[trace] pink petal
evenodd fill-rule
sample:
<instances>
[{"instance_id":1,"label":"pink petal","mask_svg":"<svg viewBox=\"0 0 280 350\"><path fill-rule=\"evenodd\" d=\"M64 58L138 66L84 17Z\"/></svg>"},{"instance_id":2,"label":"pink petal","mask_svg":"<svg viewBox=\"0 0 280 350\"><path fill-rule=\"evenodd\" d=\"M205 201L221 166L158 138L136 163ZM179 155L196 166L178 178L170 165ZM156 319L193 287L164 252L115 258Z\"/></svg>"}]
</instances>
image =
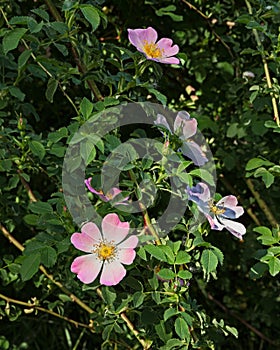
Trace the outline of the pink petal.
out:
<instances>
[{"instance_id":1,"label":"pink petal","mask_svg":"<svg viewBox=\"0 0 280 350\"><path fill-rule=\"evenodd\" d=\"M240 239L242 239L242 236L246 233L246 229L244 225L238 222L237 222L230 220L225 219L220 217L221 218L219 218L221 222L229 232L235 236Z\"/></svg>"},{"instance_id":2,"label":"pink petal","mask_svg":"<svg viewBox=\"0 0 280 350\"><path fill-rule=\"evenodd\" d=\"M96 224L92 223L93 222L89 222L84 225L83 225L81 229L82 233L83 233L89 236L94 240L96 241L100 241L102 238L102 236L99 229Z\"/></svg>"},{"instance_id":3,"label":"pink petal","mask_svg":"<svg viewBox=\"0 0 280 350\"><path fill-rule=\"evenodd\" d=\"M244 210L242 206L237 206L237 204L238 202L236 197L232 195L230 195L222 198L217 204L217 206L223 206L232 210L235 212L235 217L237 218L242 215L244 214Z\"/></svg>"},{"instance_id":4,"label":"pink petal","mask_svg":"<svg viewBox=\"0 0 280 350\"><path fill-rule=\"evenodd\" d=\"M137 246L138 242L138 237L134 235L131 236L127 239L118 245L118 248L124 249L128 248L132 248L133 249Z\"/></svg>"},{"instance_id":5,"label":"pink petal","mask_svg":"<svg viewBox=\"0 0 280 350\"><path fill-rule=\"evenodd\" d=\"M211 229L218 230L220 231L224 229L226 227L220 223L215 216L213 219L210 215L206 215L205 213L206 219L207 217L209 224L210 222Z\"/></svg>"},{"instance_id":6,"label":"pink petal","mask_svg":"<svg viewBox=\"0 0 280 350\"><path fill-rule=\"evenodd\" d=\"M157 32L151 27L150 27L146 29L139 29L131 30L133 29L128 29L128 37L130 42L136 47L138 51L143 52L143 46L147 43L155 43L157 39Z\"/></svg>"},{"instance_id":7,"label":"pink petal","mask_svg":"<svg viewBox=\"0 0 280 350\"><path fill-rule=\"evenodd\" d=\"M154 59L150 59L161 63L168 64L180 64L180 60L178 58L174 57L170 57L168 58Z\"/></svg>"},{"instance_id":8,"label":"pink petal","mask_svg":"<svg viewBox=\"0 0 280 350\"><path fill-rule=\"evenodd\" d=\"M118 284L125 276L126 274L126 270L123 266L119 261L114 261L110 263L106 262L105 261L103 268L100 279L101 284L109 286Z\"/></svg>"},{"instance_id":9,"label":"pink petal","mask_svg":"<svg viewBox=\"0 0 280 350\"><path fill-rule=\"evenodd\" d=\"M120 262L124 264L129 265L134 261L136 254L136 252L132 249L118 249L118 258Z\"/></svg>"},{"instance_id":10,"label":"pink petal","mask_svg":"<svg viewBox=\"0 0 280 350\"><path fill-rule=\"evenodd\" d=\"M86 284L92 283L95 280L101 269L103 262L97 258L94 254L87 254L89 255L85 255L75 258L71 266L71 270L72 272L77 274L78 279L82 282Z\"/></svg>"},{"instance_id":11,"label":"pink petal","mask_svg":"<svg viewBox=\"0 0 280 350\"><path fill-rule=\"evenodd\" d=\"M208 160L201 148L196 142L192 141L187 141L189 142L183 142L183 144L181 147L181 149L182 153L193 161L195 165L200 166L204 165Z\"/></svg>"},{"instance_id":12,"label":"pink petal","mask_svg":"<svg viewBox=\"0 0 280 350\"><path fill-rule=\"evenodd\" d=\"M109 242L114 242L112 243L117 244L120 242L126 237L129 232L129 223L127 222L121 222L119 219L118 215L114 213L106 215L103 219L102 224L102 230L104 239L105 239Z\"/></svg>"},{"instance_id":13,"label":"pink petal","mask_svg":"<svg viewBox=\"0 0 280 350\"><path fill-rule=\"evenodd\" d=\"M173 42L171 39L167 38L162 38L157 42L157 46L162 50L164 50L164 52L163 56L166 58L176 55L179 51L179 49L178 45L176 45L172 46Z\"/></svg>"},{"instance_id":14,"label":"pink petal","mask_svg":"<svg viewBox=\"0 0 280 350\"><path fill-rule=\"evenodd\" d=\"M90 253L92 250L95 243L96 245L96 240L95 242L92 238L85 234L81 233L74 233L71 237L71 243L73 244L75 248L81 250L81 251Z\"/></svg>"},{"instance_id":15,"label":"pink petal","mask_svg":"<svg viewBox=\"0 0 280 350\"><path fill-rule=\"evenodd\" d=\"M209 201L211 197L209 186L204 183L200 182L193 188L193 192L191 188L190 190L190 194L197 197L203 202L209 202Z\"/></svg>"},{"instance_id":16,"label":"pink petal","mask_svg":"<svg viewBox=\"0 0 280 350\"><path fill-rule=\"evenodd\" d=\"M187 119L181 116L183 115L178 113L175 120L174 124L174 128L175 132L179 129L183 135L182 139L186 141L187 139L196 134L197 128L197 122L195 118Z\"/></svg>"},{"instance_id":17,"label":"pink petal","mask_svg":"<svg viewBox=\"0 0 280 350\"><path fill-rule=\"evenodd\" d=\"M158 113L156 120L155 119L154 124L163 126L172 133L172 132L168 123L166 119L163 115L159 114Z\"/></svg>"},{"instance_id":18,"label":"pink petal","mask_svg":"<svg viewBox=\"0 0 280 350\"><path fill-rule=\"evenodd\" d=\"M115 187L113 187L109 192L109 193L112 197L113 198L122 192L121 190Z\"/></svg>"},{"instance_id":19,"label":"pink petal","mask_svg":"<svg viewBox=\"0 0 280 350\"><path fill-rule=\"evenodd\" d=\"M91 177L89 178L84 181L89 191L99 196L100 199L106 202L110 201L109 200L109 198L104 195L102 191L98 191L91 186L91 180L92 178Z\"/></svg>"},{"instance_id":20,"label":"pink petal","mask_svg":"<svg viewBox=\"0 0 280 350\"><path fill-rule=\"evenodd\" d=\"M71 243L78 249L85 252L91 252L93 248L94 245L98 243L99 240L101 240L101 234L97 226L93 223L87 223L81 228L82 232L80 233L74 233L71 237Z\"/></svg>"}]
</instances>

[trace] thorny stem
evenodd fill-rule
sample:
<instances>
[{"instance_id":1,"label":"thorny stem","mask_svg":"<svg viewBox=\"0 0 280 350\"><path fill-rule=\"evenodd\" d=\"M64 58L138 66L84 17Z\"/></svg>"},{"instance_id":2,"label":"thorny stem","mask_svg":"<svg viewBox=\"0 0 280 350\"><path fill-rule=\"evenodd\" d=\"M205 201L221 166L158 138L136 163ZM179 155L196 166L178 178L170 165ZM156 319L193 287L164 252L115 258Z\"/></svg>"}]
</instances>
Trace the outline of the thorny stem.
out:
<instances>
[{"instance_id":1,"label":"thorny stem","mask_svg":"<svg viewBox=\"0 0 280 350\"><path fill-rule=\"evenodd\" d=\"M73 45L73 42L71 42L71 51L75 61L79 69L79 70L82 74L86 74L87 73L87 69L81 60L76 49ZM45 2L49 9L53 17L59 22L63 22L63 20L60 14L55 6L52 1L53 0L45 0ZM91 79L87 79L86 81L89 87L93 93L96 99L100 101L104 99L100 92L95 82Z\"/></svg>"},{"instance_id":2,"label":"thorny stem","mask_svg":"<svg viewBox=\"0 0 280 350\"><path fill-rule=\"evenodd\" d=\"M24 187L31 202L36 202L37 200L32 191L29 185L21 175L21 171L19 170L17 170L20 179L22 184Z\"/></svg>"},{"instance_id":3,"label":"thorny stem","mask_svg":"<svg viewBox=\"0 0 280 350\"><path fill-rule=\"evenodd\" d=\"M263 212L271 225L274 227L279 227L278 223L265 201L262 199L259 193L255 188L253 183L251 179L246 179L245 181L247 185L254 197L258 204L260 208Z\"/></svg>"},{"instance_id":4,"label":"thorny stem","mask_svg":"<svg viewBox=\"0 0 280 350\"><path fill-rule=\"evenodd\" d=\"M214 30L211 25L209 21L211 17L206 15L197 8L192 4L188 1L184 0L182 0L182 2L189 6L190 9L195 11L197 13L203 18L206 20L212 32L217 39L217 40L221 42L221 43L227 50L232 58L234 58L234 56L230 48L224 41Z\"/></svg>"},{"instance_id":5,"label":"thorny stem","mask_svg":"<svg viewBox=\"0 0 280 350\"><path fill-rule=\"evenodd\" d=\"M268 66L267 61L264 54L263 54L261 50L261 55L265 73L268 88L272 90L273 87L269 70ZM272 100L272 104L274 113L274 118L276 122L278 127L280 127L280 122L277 101L272 91L270 94ZM262 45L257 29L252 29L256 41L259 48L262 48ZM246 5L248 9L249 14L253 16L253 13L251 5L249 1L245 0Z\"/></svg>"},{"instance_id":6,"label":"thorny stem","mask_svg":"<svg viewBox=\"0 0 280 350\"><path fill-rule=\"evenodd\" d=\"M39 62L33 52L31 52L31 56L32 58L36 63L50 78L55 79L52 74L48 71L44 65ZM60 89L64 95L70 103L74 109L76 113L77 115L78 113L78 111L74 103L70 97L65 91L63 87L59 81L57 80L56 80ZM9 22L1 6L0 9L0 10L6 23L8 27L12 29L12 27L9 23ZM23 38L21 38L21 42L22 42L26 50L30 50L30 48L26 42Z\"/></svg>"},{"instance_id":7,"label":"thorny stem","mask_svg":"<svg viewBox=\"0 0 280 350\"><path fill-rule=\"evenodd\" d=\"M14 299L13 299L2 294L0 294L0 298L6 301L9 303L20 305L25 307L31 310L34 309L42 312L47 313L55 317L59 318L75 325L76 327L81 326L81 327L90 329L93 333L93 325L92 323L89 325L76 321L65 316L63 316L51 310L46 309L34 303L33 304Z\"/></svg>"},{"instance_id":8,"label":"thorny stem","mask_svg":"<svg viewBox=\"0 0 280 350\"><path fill-rule=\"evenodd\" d=\"M143 204L139 201L139 206L143 216L145 230L146 228L152 235L155 239L155 243L158 245L161 245L160 239L158 234L154 228L150 220L149 215L146 209ZM133 171L131 169L129 172L129 176L134 183L138 186L138 184L135 176Z\"/></svg>"}]
</instances>

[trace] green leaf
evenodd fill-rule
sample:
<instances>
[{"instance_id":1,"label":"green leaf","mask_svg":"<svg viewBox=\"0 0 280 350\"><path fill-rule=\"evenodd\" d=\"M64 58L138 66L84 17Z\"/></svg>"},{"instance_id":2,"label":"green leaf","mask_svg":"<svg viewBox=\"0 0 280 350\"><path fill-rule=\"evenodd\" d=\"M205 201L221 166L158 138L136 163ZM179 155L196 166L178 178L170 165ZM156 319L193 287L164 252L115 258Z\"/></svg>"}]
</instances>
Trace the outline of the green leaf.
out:
<instances>
[{"instance_id":1,"label":"green leaf","mask_svg":"<svg viewBox=\"0 0 280 350\"><path fill-rule=\"evenodd\" d=\"M274 182L274 175L272 175L269 171L262 167L256 170L254 174L254 177L261 177L263 182L265 183L266 188L269 188Z\"/></svg>"},{"instance_id":2,"label":"green leaf","mask_svg":"<svg viewBox=\"0 0 280 350\"><path fill-rule=\"evenodd\" d=\"M34 9L30 11L36 14L46 21L47 23L49 20L49 14L44 10L40 8L36 9Z\"/></svg>"},{"instance_id":3,"label":"green leaf","mask_svg":"<svg viewBox=\"0 0 280 350\"><path fill-rule=\"evenodd\" d=\"M251 268L249 273L249 277L252 279L257 279L263 277L264 273L268 270L268 265L264 263L260 262L258 262L252 267Z\"/></svg>"},{"instance_id":4,"label":"green leaf","mask_svg":"<svg viewBox=\"0 0 280 350\"><path fill-rule=\"evenodd\" d=\"M265 236L272 236L272 232L271 231L268 227L264 226L260 226L253 228L253 231L261 234Z\"/></svg>"},{"instance_id":5,"label":"green leaf","mask_svg":"<svg viewBox=\"0 0 280 350\"><path fill-rule=\"evenodd\" d=\"M175 264L182 265L180 264L185 264L191 261L191 256L185 251L179 251L177 255L175 260Z\"/></svg>"},{"instance_id":6,"label":"green leaf","mask_svg":"<svg viewBox=\"0 0 280 350\"><path fill-rule=\"evenodd\" d=\"M108 305L112 305L116 299L116 293L114 291L110 291L109 287L105 287L103 288L102 289L102 294L105 301Z\"/></svg>"},{"instance_id":7,"label":"green leaf","mask_svg":"<svg viewBox=\"0 0 280 350\"><path fill-rule=\"evenodd\" d=\"M225 61L223 62L218 62L217 64L217 68L222 70L224 72L232 76L234 75L234 69L233 67L229 62Z\"/></svg>"},{"instance_id":8,"label":"green leaf","mask_svg":"<svg viewBox=\"0 0 280 350\"><path fill-rule=\"evenodd\" d=\"M163 269L161 269L157 274L159 277L165 280L169 280L174 279L176 275L172 270L165 268Z\"/></svg>"},{"instance_id":9,"label":"green leaf","mask_svg":"<svg viewBox=\"0 0 280 350\"><path fill-rule=\"evenodd\" d=\"M22 281L26 281L32 278L38 270L40 265L40 260L41 256L40 253L35 253L35 254L27 256L25 256L20 269L20 273Z\"/></svg>"},{"instance_id":10,"label":"green leaf","mask_svg":"<svg viewBox=\"0 0 280 350\"><path fill-rule=\"evenodd\" d=\"M102 339L105 340L109 339L111 333L114 327L114 323L112 320L112 323L108 325L105 326L102 333Z\"/></svg>"},{"instance_id":11,"label":"green leaf","mask_svg":"<svg viewBox=\"0 0 280 350\"><path fill-rule=\"evenodd\" d=\"M47 99L50 103L53 103L53 98L58 86L58 81L56 79L52 78L51 77L48 81L47 85L47 89L46 90L45 95Z\"/></svg>"},{"instance_id":12,"label":"green leaf","mask_svg":"<svg viewBox=\"0 0 280 350\"><path fill-rule=\"evenodd\" d=\"M10 86L9 89L10 94L15 97L19 99L21 101L23 101L25 97L25 95L18 87L14 86Z\"/></svg>"},{"instance_id":13,"label":"green leaf","mask_svg":"<svg viewBox=\"0 0 280 350\"><path fill-rule=\"evenodd\" d=\"M97 10L92 6L90 5L82 5L81 8L81 10L86 20L91 24L93 32L94 31L95 31L99 25L100 23L100 17Z\"/></svg>"},{"instance_id":14,"label":"green leaf","mask_svg":"<svg viewBox=\"0 0 280 350\"><path fill-rule=\"evenodd\" d=\"M44 146L38 141L30 141L29 146L30 149L32 153L40 159L40 162L43 159L46 153Z\"/></svg>"},{"instance_id":15,"label":"green leaf","mask_svg":"<svg viewBox=\"0 0 280 350\"><path fill-rule=\"evenodd\" d=\"M27 224L32 225L36 225L38 221L38 217L39 219L38 215L32 214L28 214L24 216L23 219Z\"/></svg>"},{"instance_id":16,"label":"green leaf","mask_svg":"<svg viewBox=\"0 0 280 350\"><path fill-rule=\"evenodd\" d=\"M85 161L86 166L87 165L91 163L95 158L96 154L96 151L94 145L90 140L86 140L86 142L83 142L81 145L80 149L80 153L82 157Z\"/></svg>"},{"instance_id":17,"label":"green leaf","mask_svg":"<svg viewBox=\"0 0 280 350\"><path fill-rule=\"evenodd\" d=\"M186 280L188 280L192 278L192 273L190 271L186 270L180 270L177 275L180 278Z\"/></svg>"},{"instance_id":18,"label":"green leaf","mask_svg":"<svg viewBox=\"0 0 280 350\"><path fill-rule=\"evenodd\" d=\"M145 250L143 246L140 246L140 247L137 252L137 255L142 259L146 261L147 261L146 251Z\"/></svg>"},{"instance_id":19,"label":"green leaf","mask_svg":"<svg viewBox=\"0 0 280 350\"><path fill-rule=\"evenodd\" d=\"M224 256L222 252L219 248L213 246L212 249L214 253L217 257L219 262L221 265L223 264Z\"/></svg>"},{"instance_id":20,"label":"green leaf","mask_svg":"<svg viewBox=\"0 0 280 350\"><path fill-rule=\"evenodd\" d=\"M139 292L134 293L133 298L133 303L135 308L137 308L141 305L142 305L145 298L145 294L143 292L139 291Z\"/></svg>"},{"instance_id":21,"label":"green leaf","mask_svg":"<svg viewBox=\"0 0 280 350\"><path fill-rule=\"evenodd\" d=\"M84 97L80 105L80 109L82 114L85 119L88 119L90 116L92 112L93 108L93 104L85 97Z\"/></svg>"},{"instance_id":22,"label":"green leaf","mask_svg":"<svg viewBox=\"0 0 280 350\"><path fill-rule=\"evenodd\" d=\"M33 50L27 50L23 51L20 55L18 59L18 68L19 70L23 68L31 55L32 51Z\"/></svg>"},{"instance_id":23,"label":"green leaf","mask_svg":"<svg viewBox=\"0 0 280 350\"><path fill-rule=\"evenodd\" d=\"M52 143L56 143L63 138L67 137L68 135L68 131L66 127L63 127L58 130L54 132L49 133L48 138L48 140L52 142Z\"/></svg>"},{"instance_id":24,"label":"green leaf","mask_svg":"<svg viewBox=\"0 0 280 350\"><path fill-rule=\"evenodd\" d=\"M209 274L211 272L215 271L218 263L218 259L214 252L212 250L208 249L207 249L202 252L201 258L200 260L205 274Z\"/></svg>"},{"instance_id":25,"label":"green leaf","mask_svg":"<svg viewBox=\"0 0 280 350\"><path fill-rule=\"evenodd\" d=\"M196 176L208 183L211 186L215 186L215 182L213 177L211 173L204 169L197 169L190 171L189 174L192 175Z\"/></svg>"},{"instance_id":26,"label":"green leaf","mask_svg":"<svg viewBox=\"0 0 280 350\"><path fill-rule=\"evenodd\" d=\"M180 313L179 311L173 308L168 308L170 309L166 309L164 313L164 317L163 318L165 322L170 318Z\"/></svg>"},{"instance_id":27,"label":"green leaf","mask_svg":"<svg viewBox=\"0 0 280 350\"><path fill-rule=\"evenodd\" d=\"M167 258L167 262L170 264L173 264L174 262L175 257L173 252L171 248L170 247L165 245L158 246L160 247L160 248L165 254Z\"/></svg>"},{"instance_id":28,"label":"green leaf","mask_svg":"<svg viewBox=\"0 0 280 350\"><path fill-rule=\"evenodd\" d=\"M161 93L157 90L153 88L148 88L148 91L154 95L155 95L155 96L160 103L164 106L166 106L167 102L167 97Z\"/></svg>"},{"instance_id":29,"label":"green leaf","mask_svg":"<svg viewBox=\"0 0 280 350\"><path fill-rule=\"evenodd\" d=\"M165 343L172 337L172 333L167 334L166 332L165 325L164 321L162 319L159 324L155 325L155 329L157 334L161 340Z\"/></svg>"},{"instance_id":30,"label":"green leaf","mask_svg":"<svg viewBox=\"0 0 280 350\"><path fill-rule=\"evenodd\" d=\"M273 166L274 164L267 160L259 158L253 158L249 160L245 168L246 171L249 171L258 168L262 166Z\"/></svg>"},{"instance_id":31,"label":"green leaf","mask_svg":"<svg viewBox=\"0 0 280 350\"><path fill-rule=\"evenodd\" d=\"M53 213L53 210L51 205L50 204L46 202L42 202L38 201L38 202L31 203L29 204L29 208L33 213L38 214Z\"/></svg>"},{"instance_id":32,"label":"green leaf","mask_svg":"<svg viewBox=\"0 0 280 350\"><path fill-rule=\"evenodd\" d=\"M269 267L269 271L272 276L276 276L280 271L280 260L276 257L275 256L271 258L268 264Z\"/></svg>"},{"instance_id":33,"label":"green leaf","mask_svg":"<svg viewBox=\"0 0 280 350\"><path fill-rule=\"evenodd\" d=\"M182 341L178 339L173 338L169 340L168 340L166 344L158 349L161 350L169 350L180 349L184 344L185 346L185 342Z\"/></svg>"},{"instance_id":34,"label":"green leaf","mask_svg":"<svg viewBox=\"0 0 280 350\"><path fill-rule=\"evenodd\" d=\"M10 51L16 48L17 48L18 45L20 40L27 31L27 29L23 28L16 28L8 32L4 35L3 42L3 50L5 56L9 51Z\"/></svg>"},{"instance_id":35,"label":"green leaf","mask_svg":"<svg viewBox=\"0 0 280 350\"><path fill-rule=\"evenodd\" d=\"M151 255L161 261L166 261L166 257L164 253L159 247L160 246L155 246L151 244L149 244L144 246L145 250Z\"/></svg>"},{"instance_id":36,"label":"green leaf","mask_svg":"<svg viewBox=\"0 0 280 350\"><path fill-rule=\"evenodd\" d=\"M41 263L47 267L51 267L55 264L57 259L57 255L55 249L51 247L47 246L46 246L42 249L41 254Z\"/></svg>"},{"instance_id":37,"label":"green leaf","mask_svg":"<svg viewBox=\"0 0 280 350\"><path fill-rule=\"evenodd\" d=\"M186 321L183 318L179 317L178 317L175 322L175 330L177 334L180 338L185 340L190 338L190 335L188 325Z\"/></svg>"}]
</instances>

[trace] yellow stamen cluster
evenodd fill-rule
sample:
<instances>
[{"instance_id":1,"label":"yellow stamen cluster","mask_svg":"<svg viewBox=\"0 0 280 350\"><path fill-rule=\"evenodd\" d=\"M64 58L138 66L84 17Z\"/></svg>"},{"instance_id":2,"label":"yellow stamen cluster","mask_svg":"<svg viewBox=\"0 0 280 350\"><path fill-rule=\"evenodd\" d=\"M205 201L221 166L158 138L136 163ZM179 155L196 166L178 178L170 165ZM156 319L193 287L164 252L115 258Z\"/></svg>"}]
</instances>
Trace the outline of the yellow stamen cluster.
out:
<instances>
[{"instance_id":1,"label":"yellow stamen cluster","mask_svg":"<svg viewBox=\"0 0 280 350\"><path fill-rule=\"evenodd\" d=\"M146 41L144 43L143 50L148 57L153 58L162 58L164 55L164 49L160 49L157 44L153 43L150 43Z\"/></svg>"},{"instance_id":2,"label":"yellow stamen cluster","mask_svg":"<svg viewBox=\"0 0 280 350\"><path fill-rule=\"evenodd\" d=\"M219 215L223 214L226 210L223 208L219 208L216 206L212 204L211 206L210 204L210 211L215 215Z\"/></svg>"},{"instance_id":3,"label":"yellow stamen cluster","mask_svg":"<svg viewBox=\"0 0 280 350\"><path fill-rule=\"evenodd\" d=\"M104 241L103 241L99 243L93 251L93 252L97 254L99 259L102 260L109 260L115 257L116 251L116 246L114 245L110 242L108 243Z\"/></svg>"}]
</instances>

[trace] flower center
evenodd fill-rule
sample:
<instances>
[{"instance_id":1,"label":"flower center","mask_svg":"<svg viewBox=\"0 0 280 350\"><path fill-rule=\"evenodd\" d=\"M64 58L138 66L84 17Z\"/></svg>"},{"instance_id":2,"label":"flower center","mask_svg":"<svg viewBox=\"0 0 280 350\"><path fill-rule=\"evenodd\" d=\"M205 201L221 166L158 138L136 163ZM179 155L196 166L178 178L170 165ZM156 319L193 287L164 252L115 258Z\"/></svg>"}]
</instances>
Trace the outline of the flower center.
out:
<instances>
[{"instance_id":1,"label":"flower center","mask_svg":"<svg viewBox=\"0 0 280 350\"><path fill-rule=\"evenodd\" d=\"M116 251L116 246L111 243L109 243L102 241L104 242L100 242L100 243L94 251L95 252L96 252L100 260L109 260L115 257Z\"/></svg>"},{"instance_id":2,"label":"flower center","mask_svg":"<svg viewBox=\"0 0 280 350\"><path fill-rule=\"evenodd\" d=\"M210 203L210 211L215 215L219 215L223 214L226 210L226 209L215 206L217 205L212 204L212 206Z\"/></svg>"},{"instance_id":3,"label":"flower center","mask_svg":"<svg viewBox=\"0 0 280 350\"><path fill-rule=\"evenodd\" d=\"M164 54L164 49L160 49L157 44L153 43L150 43L146 41L144 41L144 44L143 49L146 55L150 58L162 58Z\"/></svg>"}]
</instances>

